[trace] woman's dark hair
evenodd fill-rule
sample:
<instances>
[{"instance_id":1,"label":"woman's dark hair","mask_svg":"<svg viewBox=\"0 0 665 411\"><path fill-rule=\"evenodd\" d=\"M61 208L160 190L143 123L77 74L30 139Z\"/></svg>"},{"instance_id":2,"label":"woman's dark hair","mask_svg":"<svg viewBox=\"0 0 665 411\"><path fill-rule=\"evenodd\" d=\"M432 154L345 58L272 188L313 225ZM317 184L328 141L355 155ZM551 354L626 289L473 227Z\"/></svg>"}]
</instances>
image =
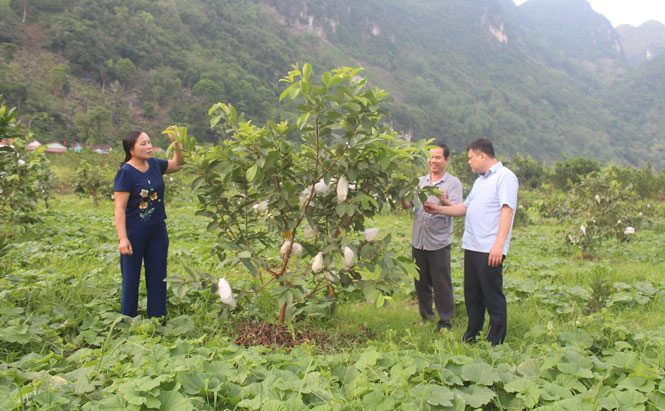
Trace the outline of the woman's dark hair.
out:
<instances>
[{"instance_id":1,"label":"woman's dark hair","mask_svg":"<svg viewBox=\"0 0 665 411\"><path fill-rule=\"evenodd\" d=\"M139 130L133 130L126 133L122 140L124 152L125 152L125 158L122 164L124 164L131 159L132 155L131 155L130 151L134 146L138 138L143 132Z\"/></svg>"}]
</instances>

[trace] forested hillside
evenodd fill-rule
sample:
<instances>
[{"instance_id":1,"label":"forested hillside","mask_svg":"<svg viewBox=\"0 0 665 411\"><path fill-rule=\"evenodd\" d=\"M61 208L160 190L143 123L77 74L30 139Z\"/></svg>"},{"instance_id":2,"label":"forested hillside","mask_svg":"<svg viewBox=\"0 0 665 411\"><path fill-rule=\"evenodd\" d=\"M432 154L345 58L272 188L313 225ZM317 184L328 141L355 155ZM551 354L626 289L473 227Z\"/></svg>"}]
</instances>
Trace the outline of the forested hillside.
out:
<instances>
[{"instance_id":1,"label":"forested hillside","mask_svg":"<svg viewBox=\"0 0 665 411\"><path fill-rule=\"evenodd\" d=\"M631 65L639 65L665 52L665 24L652 20L644 23L638 27L634 27L629 25L621 25L615 28L620 36L626 57Z\"/></svg>"},{"instance_id":2,"label":"forested hillside","mask_svg":"<svg viewBox=\"0 0 665 411\"><path fill-rule=\"evenodd\" d=\"M277 100L283 88L279 81L295 63L311 62L318 73L342 65L363 67L371 83L390 92L394 99L388 106L393 127L410 139L443 137L459 152L470 139L484 135L495 141L501 154L510 156L520 152L551 161L565 155L580 155L638 165L648 160L663 168L662 135L665 94L654 91L665 84L665 78L656 74L662 65L655 59L633 69L628 63L615 30L583 0L531 0L518 8L509 0L484 0L470 3L462 0L368 0L353 2L345 0L134 0L0 0L0 92L9 104L19 106L23 122L42 142L53 140L107 143L129 128L142 127L154 136L169 123L189 124L191 132L203 141L217 141L224 136L208 128L207 110L215 101L231 102L255 122L293 117Z\"/></svg>"}]
</instances>

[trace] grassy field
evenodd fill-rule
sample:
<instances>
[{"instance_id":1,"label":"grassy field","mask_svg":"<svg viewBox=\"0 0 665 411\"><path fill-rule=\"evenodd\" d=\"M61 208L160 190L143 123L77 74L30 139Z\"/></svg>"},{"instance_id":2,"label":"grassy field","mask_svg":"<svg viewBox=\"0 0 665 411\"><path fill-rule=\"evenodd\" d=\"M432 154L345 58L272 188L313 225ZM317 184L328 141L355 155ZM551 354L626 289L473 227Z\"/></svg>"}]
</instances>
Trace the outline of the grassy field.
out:
<instances>
[{"instance_id":1,"label":"grassy field","mask_svg":"<svg viewBox=\"0 0 665 411\"><path fill-rule=\"evenodd\" d=\"M462 293L462 253L458 227L454 238L452 259L456 301L453 331L439 336L433 325L413 325L419 318L412 280L407 278L384 307L378 308L362 299L362 294L342 296L333 315L313 316L286 327L294 334L305 329L326 336L324 344L314 342L291 349L258 346L246 348L233 344L243 323L276 320L277 305L270 295L240 300L236 311L228 311L207 283L169 289L168 324L145 319L145 292L142 288L138 319L124 321L120 314L120 275L112 203L107 200L94 207L90 200L61 194L40 210L40 222L12 227L11 248L0 261L0 409L103 409L404 409L665 409L665 327L661 324L665 313L665 254L661 253L665 238L663 230L639 230L630 242L606 241L593 259L583 259L563 241L562 222L532 216L532 223L515 227L510 252L504 267L504 287L508 302L508 334L504 346L490 347L487 343L467 344L459 342L467 322ZM210 251L215 235L204 230L208 221L195 215L196 206L184 191L167 206L170 241L169 273L183 273L186 267L208 271L237 285L249 281L242 272L218 272ZM408 213L389 213L377 218L374 224L393 236L393 247L405 255L409 254L411 221Z\"/></svg>"}]
</instances>

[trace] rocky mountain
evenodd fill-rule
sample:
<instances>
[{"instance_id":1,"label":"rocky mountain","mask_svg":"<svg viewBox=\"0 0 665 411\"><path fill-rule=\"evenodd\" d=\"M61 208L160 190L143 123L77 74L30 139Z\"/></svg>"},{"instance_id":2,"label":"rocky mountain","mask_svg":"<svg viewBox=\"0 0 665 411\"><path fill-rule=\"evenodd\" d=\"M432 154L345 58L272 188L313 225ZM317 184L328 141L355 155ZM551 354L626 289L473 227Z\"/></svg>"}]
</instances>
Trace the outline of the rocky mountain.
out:
<instances>
[{"instance_id":1,"label":"rocky mountain","mask_svg":"<svg viewBox=\"0 0 665 411\"><path fill-rule=\"evenodd\" d=\"M546 45L546 53L549 57L548 64L565 70L570 74L577 77L583 76L585 81L596 79L608 84L626 71L626 61L620 36L605 17L595 12L586 0L530 0L521 5L519 9L526 25L532 29L535 38L544 41Z\"/></svg>"},{"instance_id":2,"label":"rocky mountain","mask_svg":"<svg viewBox=\"0 0 665 411\"><path fill-rule=\"evenodd\" d=\"M665 25L657 21L653 20L644 23L638 27L627 25L621 25L615 28L620 37L626 57L632 66L637 66L651 60L665 51Z\"/></svg>"},{"instance_id":3,"label":"rocky mountain","mask_svg":"<svg viewBox=\"0 0 665 411\"><path fill-rule=\"evenodd\" d=\"M636 68L629 64L619 33L584 0L530 0L518 7L509 0L217 0L33 0L29 2L0 2L0 92L10 104L20 106L24 123L44 139L55 138L99 142L116 136L129 127L147 127L155 136L165 124L176 122L190 125L190 130L202 140L217 141L224 133L209 130L206 111L216 101L231 102L255 122L293 117L293 113L276 101L282 89L279 80L296 62L310 62L318 73L342 65L363 67L371 85L389 90L394 100L387 106L392 126L409 139L438 138L448 141L453 149L461 152L469 140L482 136L492 138L500 154L509 157L519 152L549 161L560 160L562 155L579 155L637 165L651 160L657 167L665 167L665 157L658 153L665 116L658 116L665 104L665 94L657 94L665 79L658 75L662 63L656 57Z\"/></svg>"},{"instance_id":4,"label":"rocky mountain","mask_svg":"<svg viewBox=\"0 0 665 411\"><path fill-rule=\"evenodd\" d=\"M613 129L617 148L626 152L625 158L631 163L638 164L649 158L654 164L661 165L657 158L665 155L665 80L665 52L643 64L625 76L624 80L616 84L613 88L605 90L604 100L607 109L614 115L608 121L608 129ZM619 138L627 136L631 138Z\"/></svg>"},{"instance_id":5,"label":"rocky mountain","mask_svg":"<svg viewBox=\"0 0 665 411\"><path fill-rule=\"evenodd\" d=\"M459 150L473 135L493 138L503 152L537 153L538 157L550 160L560 159L562 154L577 154L617 159L611 140L602 123L607 115L595 93L612 79L599 69L609 65L616 68L626 64L623 55L612 46L585 54L585 50L592 50L593 39L584 40L585 46L574 48L553 37L544 37L533 21L510 1L487 0L470 3L458 0L438 1L391 0L355 2L341 0L311 1L269 0L268 4L292 26L300 26L322 40L318 50L321 55L336 55L343 52L357 64L366 67L379 85L388 89L396 98L391 110L396 129L415 138L443 137ZM600 29L608 32L605 37L597 36L607 45L618 38L605 18L593 13L591 24L601 24ZM590 8L583 0L577 3ZM608 73L616 77L617 69ZM564 20L568 18L565 12L560 18Z\"/></svg>"}]
</instances>

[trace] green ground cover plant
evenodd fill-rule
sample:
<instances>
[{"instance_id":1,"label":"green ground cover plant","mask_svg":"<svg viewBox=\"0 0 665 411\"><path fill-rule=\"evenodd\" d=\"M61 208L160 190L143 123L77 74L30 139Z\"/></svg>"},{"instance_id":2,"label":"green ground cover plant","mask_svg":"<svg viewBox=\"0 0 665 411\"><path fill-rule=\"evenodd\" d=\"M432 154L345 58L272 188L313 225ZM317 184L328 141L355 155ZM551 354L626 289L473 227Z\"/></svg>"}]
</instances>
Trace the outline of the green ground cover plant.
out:
<instances>
[{"instance_id":1,"label":"green ground cover plant","mask_svg":"<svg viewBox=\"0 0 665 411\"><path fill-rule=\"evenodd\" d=\"M566 242L559 221L528 210L533 222L517 227L505 269L505 291L508 299L509 331L505 345L494 348L485 343L465 344L460 341L466 322L462 291L462 251L456 246L452 255L456 305L452 332L440 335L431 327L414 325L418 315L411 278L402 277L393 296L381 308L352 293L337 302L334 312L286 324L293 334L307 329L329 336L324 342L313 341L291 349L274 346L245 347L236 343L243 323L275 320L272 297L238 299L238 307L232 311L222 304L210 284L169 285L169 322L165 325L141 317L131 320L119 315L120 277L111 201L92 208L89 200L70 195L56 195L49 208L39 207L40 220L27 226L4 228L23 232L1 254L0 300L0 408L5 409L349 409L662 409L665 405L665 331L662 326L665 258L658 251L665 235L657 226L638 231L630 243L608 238L597 251L595 260L581 260ZM212 252L216 234L206 231L207 218L196 215L197 206L185 191L166 204L170 236L169 273L185 276L187 268L215 273L241 285L247 275L239 270L221 272ZM374 217L372 223L392 235L392 252L408 255L411 222L408 213L385 212Z\"/></svg>"}]
</instances>

